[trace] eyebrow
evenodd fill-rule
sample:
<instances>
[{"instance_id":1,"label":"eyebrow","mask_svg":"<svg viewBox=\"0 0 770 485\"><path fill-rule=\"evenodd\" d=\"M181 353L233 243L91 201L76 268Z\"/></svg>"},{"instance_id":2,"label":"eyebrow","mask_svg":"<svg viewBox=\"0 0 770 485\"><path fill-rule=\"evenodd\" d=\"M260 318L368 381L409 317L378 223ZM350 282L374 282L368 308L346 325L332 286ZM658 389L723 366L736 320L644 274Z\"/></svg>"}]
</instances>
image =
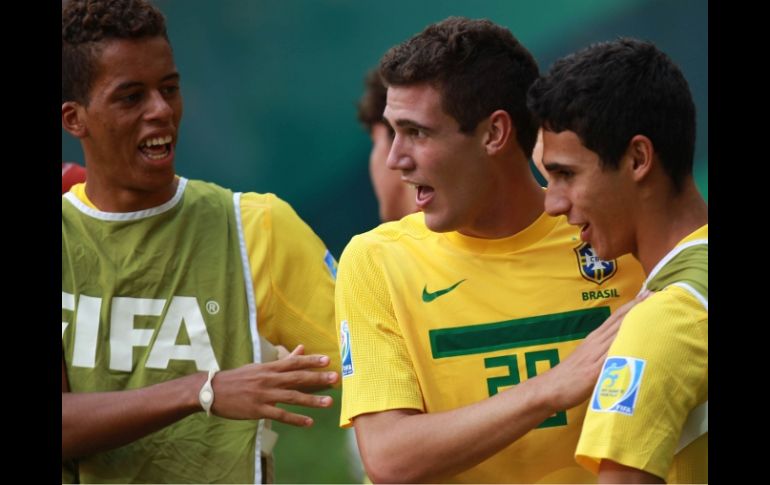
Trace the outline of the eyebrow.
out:
<instances>
[{"instance_id":1,"label":"eyebrow","mask_svg":"<svg viewBox=\"0 0 770 485\"><path fill-rule=\"evenodd\" d=\"M115 89L116 92L144 85L145 84L137 81L128 81L118 85ZM165 76L161 80L161 82L166 82L174 80L178 81L182 78L178 72L174 72Z\"/></svg>"},{"instance_id":2,"label":"eyebrow","mask_svg":"<svg viewBox=\"0 0 770 485\"><path fill-rule=\"evenodd\" d=\"M398 127L403 128L415 128L429 133L433 131L431 128L421 124L413 120L407 119L400 119L395 122Z\"/></svg>"},{"instance_id":3,"label":"eyebrow","mask_svg":"<svg viewBox=\"0 0 770 485\"><path fill-rule=\"evenodd\" d=\"M549 172L567 169L571 169L573 168L569 165L563 164L556 162L543 162L543 167Z\"/></svg>"}]
</instances>

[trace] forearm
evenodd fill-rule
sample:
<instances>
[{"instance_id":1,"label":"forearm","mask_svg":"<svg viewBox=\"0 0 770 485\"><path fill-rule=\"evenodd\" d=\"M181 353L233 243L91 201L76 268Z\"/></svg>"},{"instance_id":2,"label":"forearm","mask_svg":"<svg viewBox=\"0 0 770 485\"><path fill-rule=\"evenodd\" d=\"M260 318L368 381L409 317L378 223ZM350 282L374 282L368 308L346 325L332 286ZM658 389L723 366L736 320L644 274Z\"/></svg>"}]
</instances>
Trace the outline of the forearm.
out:
<instances>
[{"instance_id":1,"label":"forearm","mask_svg":"<svg viewBox=\"0 0 770 485\"><path fill-rule=\"evenodd\" d=\"M71 459L118 447L124 445L165 427L201 409L198 399L198 391L206 379L206 374L202 372L140 389L115 392L71 393L62 391L62 460Z\"/></svg>"},{"instance_id":2,"label":"forearm","mask_svg":"<svg viewBox=\"0 0 770 485\"><path fill-rule=\"evenodd\" d=\"M401 410L360 416L354 419L363 459L370 477L375 482L424 482L437 481L472 467L500 451L534 428L553 413L542 393L536 385L532 385L533 379L478 403L442 413L419 413L415 411Z\"/></svg>"},{"instance_id":3,"label":"forearm","mask_svg":"<svg viewBox=\"0 0 770 485\"><path fill-rule=\"evenodd\" d=\"M623 465L610 460L601 460L598 478L598 483L666 483L663 479L657 476L641 470Z\"/></svg>"}]
</instances>

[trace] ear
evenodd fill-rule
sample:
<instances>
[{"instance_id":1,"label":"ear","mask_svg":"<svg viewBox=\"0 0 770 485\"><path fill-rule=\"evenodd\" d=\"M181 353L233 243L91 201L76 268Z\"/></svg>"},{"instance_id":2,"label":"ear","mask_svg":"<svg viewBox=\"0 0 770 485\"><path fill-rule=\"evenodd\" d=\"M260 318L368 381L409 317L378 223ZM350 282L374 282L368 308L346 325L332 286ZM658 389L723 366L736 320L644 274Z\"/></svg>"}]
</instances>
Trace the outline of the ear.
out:
<instances>
[{"instance_id":1,"label":"ear","mask_svg":"<svg viewBox=\"0 0 770 485\"><path fill-rule=\"evenodd\" d=\"M74 101L69 101L62 104L62 127L73 136L80 139L84 138L88 133L87 127L84 118L84 108L78 103Z\"/></svg>"},{"instance_id":2,"label":"ear","mask_svg":"<svg viewBox=\"0 0 770 485\"><path fill-rule=\"evenodd\" d=\"M487 121L486 133L483 138L483 142L486 150L489 155L494 155L500 152L506 145L513 135L515 135L515 129L509 114L503 110L497 110L491 114Z\"/></svg>"},{"instance_id":3,"label":"ear","mask_svg":"<svg viewBox=\"0 0 770 485\"><path fill-rule=\"evenodd\" d=\"M646 177L652 168L654 155L654 147L652 141L647 137L643 135L634 135L630 141L625 155L630 159L630 168L634 181L640 181Z\"/></svg>"}]
</instances>

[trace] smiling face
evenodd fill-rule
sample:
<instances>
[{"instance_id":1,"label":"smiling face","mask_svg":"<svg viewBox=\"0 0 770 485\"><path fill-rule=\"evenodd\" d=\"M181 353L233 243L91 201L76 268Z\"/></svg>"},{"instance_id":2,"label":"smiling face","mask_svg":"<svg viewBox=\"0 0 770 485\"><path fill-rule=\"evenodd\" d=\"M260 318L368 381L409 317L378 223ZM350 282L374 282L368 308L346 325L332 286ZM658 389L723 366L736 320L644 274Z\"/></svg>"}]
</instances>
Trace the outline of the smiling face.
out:
<instances>
[{"instance_id":1,"label":"smiling face","mask_svg":"<svg viewBox=\"0 0 770 485\"><path fill-rule=\"evenodd\" d=\"M387 161L388 168L401 171L401 179L416 188L415 202L419 210L423 210L427 227L436 232L458 231L466 235L481 237L491 237L484 232L490 218L494 218L494 199L489 196L490 188L495 187L495 174L484 149L484 119L471 134L461 133L457 121L442 110L439 90L427 84L392 86L388 87L387 102L384 117L396 133Z\"/></svg>"},{"instance_id":2,"label":"smiling face","mask_svg":"<svg viewBox=\"0 0 770 485\"><path fill-rule=\"evenodd\" d=\"M549 175L549 184L546 191L545 204L546 212L553 216L566 215L570 224L582 226L581 239L590 243L600 258L613 259L625 254L636 252L633 222L634 206L630 195L634 193L634 184L627 168L630 160L624 157L620 162L618 169L602 169L598 155L584 146L575 132L569 131L559 133L543 130L543 164Z\"/></svg>"},{"instance_id":3,"label":"smiling face","mask_svg":"<svg viewBox=\"0 0 770 485\"><path fill-rule=\"evenodd\" d=\"M182 99L179 90L179 75L175 66L170 45L162 36L137 39L107 40L102 44L94 82L89 92L89 100L86 106L73 101L62 104L63 125L74 135L81 139L89 175L87 186L89 196L103 211L119 205L124 210L137 210L161 204L171 198L175 190L174 155L178 129L182 114Z\"/></svg>"}]
</instances>

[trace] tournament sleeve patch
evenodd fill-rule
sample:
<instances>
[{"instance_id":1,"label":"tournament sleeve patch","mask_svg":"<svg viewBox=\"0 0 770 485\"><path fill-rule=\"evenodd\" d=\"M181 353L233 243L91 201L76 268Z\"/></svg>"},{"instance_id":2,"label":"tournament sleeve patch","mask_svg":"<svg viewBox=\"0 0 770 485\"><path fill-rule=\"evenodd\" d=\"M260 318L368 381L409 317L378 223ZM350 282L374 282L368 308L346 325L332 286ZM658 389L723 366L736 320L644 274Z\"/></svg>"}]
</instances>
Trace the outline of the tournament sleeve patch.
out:
<instances>
[{"instance_id":1,"label":"tournament sleeve patch","mask_svg":"<svg viewBox=\"0 0 770 485\"><path fill-rule=\"evenodd\" d=\"M342 320L340 328L340 344L342 368L342 377L353 375L353 368L351 350L350 332L347 320Z\"/></svg>"},{"instance_id":2,"label":"tournament sleeve patch","mask_svg":"<svg viewBox=\"0 0 770 485\"><path fill-rule=\"evenodd\" d=\"M324 258L324 262L332 277L336 280L337 274L337 266L338 266L337 262L333 256L327 248Z\"/></svg>"},{"instance_id":3,"label":"tournament sleeve patch","mask_svg":"<svg viewBox=\"0 0 770 485\"><path fill-rule=\"evenodd\" d=\"M646 360L629 357L609 356L605 362L591 399L590 410L598 412L614 412L630 416L634 414L635 406L640 389L643 372L646 364Z\"/></svg>"}]
</instances>

